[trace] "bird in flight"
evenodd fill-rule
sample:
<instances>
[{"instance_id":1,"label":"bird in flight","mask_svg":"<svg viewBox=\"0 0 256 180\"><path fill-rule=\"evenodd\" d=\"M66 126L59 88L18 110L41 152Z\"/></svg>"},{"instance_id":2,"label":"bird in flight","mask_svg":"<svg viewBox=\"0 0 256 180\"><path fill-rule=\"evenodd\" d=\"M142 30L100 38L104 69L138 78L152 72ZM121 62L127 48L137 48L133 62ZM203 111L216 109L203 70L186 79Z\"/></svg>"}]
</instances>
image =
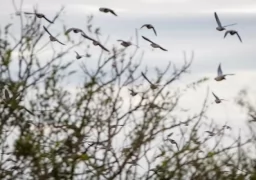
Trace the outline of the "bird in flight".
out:
<instances>
[{"instance_id":1,"label":"bird in flight","mask_svg":"<svg viewBox=\"0 0 256 180\"><path fill-rule=\"evenodd\" d=\"M219 102L220 104L222 100L223 100L225 99L220 99L217 95L212 92L212 93L215 98L215 103L219 104Z\"/></svg>"},{"instance_id":2,"label":"bird in flight","mask_svg":"<svg viewBox=\"0 0 256 180\"><path fill-rule=\"evenodd\" d=\"M141 37L152 44L149 44L154 48L159 48L164 51L168 51L159 45L155 43L147 38L143 36Z\"/></svg>"},{"instance_id":3,"label":"bird in flight","mask_svg":"<svg viewBox=\"0 0 256 180\"><path fill-rule=\"evenodd\" d=\"M72 30L74 33L79 33L79 32L83 34L86 34L83 32L84 31L78 28L70 28L66 30L65 34L69 34Z\"/></svg>"},{"instance_id":4,"label":"bird in flight","mask_svg":"<svg viewBox=\"0 0 256 180\"><path fill-rule=\"evenodd\" d=\"M146 82L147 80L150 85L150 87L152 90L157 89L157 85L154 84L150 81L149 80L143 72L141 72L141 74L146 80Z\"/></svg>"},{"instance_id":5,"label":"bird in flight","mask_svg":"<svg viewBox=\"0 0 256 180\"><path fill-rule=\"evenodd\" d=\"M223 26L222 25L218 16L216 12L214 12L214 14L216 21L218 25L219 26L215 28L219 31L222 31L226 29L225 27L236 25L237 23L227 25Z\"/></svg>"},{"instance_id":6,"label":"bird in flight","mask_svg":"<svg viewBox=\"0 0 256 180\"><path fill-rule=\"evenodd\" d=\"M50 23L53 24L53 21L50 21L44 14L40 13L34 13L28 12L24 12L24 14L30 15L34 15L38 18L43 18Z\"/></svg>"},{"instance_id":7,"label":"bird in flight","mask_svg":"<svg viewBox=\"0 0 256 180\"><path fill-rule=\"evenodd\" d=\"M131 97L132 96L137 96L135 95L139 94L132 89L128 89L130 92Z\"/></svg>"},{"instance_id":8,"label":"bird in flight","mask_svg":"<svg viewBox=\"0 0 256 180\"><path fill-rule=\"evenodd\" d=\"M54 42L55 41L56 41L61 44L64 45L66 44L64 44L58 40L58 39L53 36L52 35L47 29L44 25L43 27L44 29L49 35L50 41Z\"/></svg>"},{"instance_id":9,"label":"bird in flight","mask_svg":"<svg viewBox=\"0 0 256 180\"><path fill-rule=\"evenodd\" d=\"M216 134L210 131L204 131L206 132L210 135L208 136L214 136Z\"/></svg>"},{"instance_id":10,"label":"bird in flight","mask_svg":"<svg viewBox=\"0 0 256 180\"><path fill-rule=\"evenodd\" d=\"M107 8L102 8L104 7L100 8L99 7L99 11L106 13L110 13L109 12L116 16L118 15L113 11L114 10Z\"/></svg>"},{"instance_id":11,"label":"bird in flight","mask_svg":"<svg viewBox=\"0 0 256 180\"><path fill-rule=\"evenodd\" d=\"M228 30L225 32L224 39L227 35L228 34L232 35L232 36L236 34L242 44L242 40L238 32L234 30Z\"/></svg>"},{"instance_id":12,"label":"bird in flight","mask_svg":"<svg viewBox=\"0 0 256 180\"><path fill-rule=\"evenodd\" d=\"M118 40L116 41L122 42L120 44L125 47L129 47L129 46L133 45L130 41ZM136 45L135 45L135 46L139 47Z\"/></svg>"},{"instance_id":13,"label":"bird in flight","mask_svg":"<svg viewBox=\"0 0 256 180\"><path fill-rule=\"evenodd\" d=\"M79 53L75 51L76 55L76 59L80 59L84 56L80 55L79 54Z\"/></svg>"},{"instance_id":14,"label":"bird in flight","mask_svg":"<svg viewBox=\"0 0 256 180\"><path fill-rule=\"evenodd\" d=\"M152 29L157 37L157 33L153 25L149 24L145 24L143 25L142 25L140 29L143 29L141 28L146 27L148 29Z\"/></svg>"},{"instance_id":15,"label":"bird in flight","mask_svg":"<svg viewBox=\"0 0 256 180\"><path fill-rule=\"evenodd\" d=\"M221 81L227 79L225 77L229 75L236 75L234 74L223 74L221 66L221 62L218 67L217 73L217 77L213 78L217 81Z\"/></svg>"}]
</instances>

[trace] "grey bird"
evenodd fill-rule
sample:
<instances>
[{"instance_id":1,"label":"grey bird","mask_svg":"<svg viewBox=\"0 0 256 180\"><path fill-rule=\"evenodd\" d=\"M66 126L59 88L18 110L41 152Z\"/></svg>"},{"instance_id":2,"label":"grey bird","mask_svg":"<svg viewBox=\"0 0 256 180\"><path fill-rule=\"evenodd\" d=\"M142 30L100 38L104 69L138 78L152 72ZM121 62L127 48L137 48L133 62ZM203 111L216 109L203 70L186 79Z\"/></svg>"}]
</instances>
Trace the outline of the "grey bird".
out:
<instances>
[{"instance_id":1,"label":"grey bird","mask_svg":"<svg viewBox=\"0 0 256 180\"><path fill-rule=\"evenodd\" d=\"M153 25L149 24L145 24L143 25L142 25L140 29L143 29L141 28L146 27L148 29L152 29L157 37L157 33Z\"/></svg>"},{"instance_id":2,"label":"grey bird","mask_svg":"<svg viewBox=\"0 0 256 180\"><path fill-rule=\"evenodd\" d=\"M143 36L141 37L152 44L149 44L154 48L159 48L164 51L168 51L159 45L155 43L147 38Z\"/></svg>"},{"instance_id":3,"label":"grey bird","mask_svg":"<svg viewBox=\"0 0 256 180\"><path fill-rule=\"evenodd\" d=\"M139 94L132 89L128 89L130 92L131 97L132 96L137 96L135 95Z\"/></svg>"},{"instance_id":4,"label":"grey bird","mask_svg":"<svg viewBox=\"0 0 256 180\"><path fill-rule=\"evenodd\" d=\"M129 41L119 40L116 40L122 43L120 44L125 47L128 47L132 45L133 44Z\"/></svg>"},{"instance_id":5,"label":"grey bird","mask_svg":"<svg viewBox=\"0 0 256 180\"><path fill-rule=\"evenodd\" d=\"M238 32L234 30L228 30L225 32L224 39L227 35L228 34L232 35L232 36L236 34L242 44L242 40Z\"/></svg>"},{"instance_id":6,"label":"grey bird","mask_svg":"<svg viewBox=\"0 0 256 180\"><path fill-rule=\"evenodd\" d=\"M50 23L52 24L54 23L47 18L46 17L44 14L40 13L34 13L28 12L24 12L24 14L30 15L34 15L38 18L43 18Z\"/></svg>"},{"instance_id":7,"label":"grey bird","mask_svg":"<svg viewBox=\"0 0 256 180\"><path fill-rule=\"evenodd\" d=\"M172 143L170 144L175 144L178 150L179 150L179 149L178 145L176 141L172 139L167 139Z\"/></svg>"},{"instance_id":8,"label":"grey bird","mask_svg":"<svg viewBox=\"0 0 256 180\"><path fill-rule=\"evenodd\" d=\"M216 134L210 131L204 131L206 132L210 135L208 136L214 136Z\"/></svg>"},{"instance_id":9,"label":"grey bird","mask_svg":"<svg viewBox=\"0 0 256 180\"><path fill-rule=\"evenodd\" d=\"M220 99L217 95L212 92L212 93L215 98L215 103L219 104L219 102L220 104L222 100L223 100L225 99Z\"/></svg>"},{"instance_id":10,"label":"grey bird","mask_svg":"<svg viewBox=\"0 0 256 180\"><path fill-rule=\"evenodd\" d=\"M78 28L70 28L66 30L65 34L69 34L72 30L74 33L80 33L84 34L83 30L82 30Z\"/></svg>"},{"instance_id":11,"label":"grey bird","mask_svg":"<svg viewBox=\"0 0 256 180\"><path fill-rule=\"evenodd\" d=\"M222 31L226 29L225 27L236 25L237 23L227 25L223 26L222 25L218 16L216 12L214 12L214 14L216 21L218 25L219 26L215 28L217 29L215 30Z\"/></svg>"},{"instance_id":12,"label":"grey bird","mask_svg":"<svg viewBox=\"0 0 256 180\"><path fill-rule=\"evenodd\" d=\"M98 9L100 10L99 11L106 13L111 13L116 16L118 15L111 9L102 7Z\"/></svg>"},{"instance_id":13,"label":"grey bird","mask_svg":"<svg viewBox=\"0 0 256 180\"><path fill-rule=\"evenodd\" d=\"M47 29L44 25L43 27L44 29L49 35L50 41L55 42L55 41L63 45L66 45L64 44L58 40L58 39L53 36L52 35Z\"/></svg>"},{"instance_id":14,"label":"grey bird","mask_svg":"<svg viewBox=\"0 0 256 180\"><path fill-rule=\"evenodd\" d=\"M76 55L76 59L80 59L84 56L80 55L79 54L79 53L75 51Z\"/></svg>"},{"instance_id":15,"label":"grey bird","mask_svg":"<svg viewBox=\"0 0 256 180\"><path fill-rule=\"evenodd\" d=\"M146 80L146 82L147 80L150 85L150 87L152 90L157 89L157 85L154 84L150 81L149 80L142 71L141 74Z\"/></svg>"},{"instance_id":16,"label":"grey bird","mask_svg":"<svg viewBox=\"0 0 256 180\"><path fill-rule=\"evenodd\" d=\"M223 74L221 66L221 62L218 67L217 73L217 77L213 78L217 81L221 81L227 79L225 77L229 75L236 75L234 74Z\"/></svg>"}]
</instances>

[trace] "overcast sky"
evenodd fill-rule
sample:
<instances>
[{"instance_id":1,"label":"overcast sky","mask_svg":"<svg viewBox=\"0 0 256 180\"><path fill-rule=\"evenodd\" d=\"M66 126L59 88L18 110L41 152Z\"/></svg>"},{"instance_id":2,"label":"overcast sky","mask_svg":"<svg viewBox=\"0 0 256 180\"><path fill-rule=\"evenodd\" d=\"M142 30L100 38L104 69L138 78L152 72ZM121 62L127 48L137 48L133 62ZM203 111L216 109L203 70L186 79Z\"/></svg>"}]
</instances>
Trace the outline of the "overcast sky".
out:
<instances>
[{"instance_id":1,"label":"overcast sky","mask_svg":"<svg viewBox=\"0 0 256 180\"><path fill-rule=\"evenodd\" d=\"M66 7L65 13L62 17L65 21L68 27L73 27L84 28L86 23L86 16L90 14L95 14L94 24L102 28L103 39L110 35L110 44L120 38L125 40L134 35L135 28L140 28L142 24L149 23L153 24L157 30L158 36L155 36L152 31L145 29L139 31L140 35L144 35L169 50L166 52L156 50L152 51L148 46L149 44L140 38L140 45L147 51L144 57L144 63L153 69L156 65L164 68L169 61L179 64L182 62L182 51L185 50L189 53L193 50L196 52L191 74L180 80L183 83L187 83L202 77L206 76L211 78L211 80L200 89L189 94L183 100L184 106L199 107L205 96L207 86L222 98L230 100L218 105L214 104L210 110L210 114L218 122L222 123L227 120L231 126L242 127L246 115L234 104L233 100L241 89L245 87L255 90L256 72L256 55L255 51L256 45L256 0L153 0L58 0L24 0L23 10L28 11L32 11L34 5L38 5L40 12L44 13L51 18L60 8L62 4ZM239 23L228 28L239 31L243 43L241 43L237 37L228 35L224 40L224 32L220 32L216 30L217 25L213 15L216 10L223 25L234 23ZM5 1L4 5L0 6L0 19L1 25L9 22L10 14L14 12L11 2L4 0L0 0L1 4ZM228 77L226 81L216 83L213 79L216 75L217 71L217 66L221 62L224 73L234 73L237 75ZM118 16L118 18L109 14L103 14L98 11L98 7L108 7L114 9ZM58 33L58 21L56 26L51 28L54 32Z\"/></svg>"}]
</instances>

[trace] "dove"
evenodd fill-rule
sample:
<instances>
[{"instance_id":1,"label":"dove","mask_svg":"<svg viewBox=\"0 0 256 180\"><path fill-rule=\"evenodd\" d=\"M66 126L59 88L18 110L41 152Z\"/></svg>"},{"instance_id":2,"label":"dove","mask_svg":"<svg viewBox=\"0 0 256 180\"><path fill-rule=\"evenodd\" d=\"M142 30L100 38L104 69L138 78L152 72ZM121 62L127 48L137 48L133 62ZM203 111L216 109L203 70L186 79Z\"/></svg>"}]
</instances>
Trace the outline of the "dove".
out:
<instances>
[{"instance_id":1,"label":"dove","mask_svg":"<svg viewBox=\"0 0 256 180\"><path fill-rule=\"evenodd\" d=\"M74 33L79 33L86 34L83 32L84 31L78 28L70 28L66 30L65 34L69 34L72 30Z\"/></svg>"},{"instance_id":2,"label":"dove","mask_svg":"<svg viewBox=\"0 0 256 180\"><path fill-rule=\"evenodd\" d=\"M236 34L242 44L242 40L238 32L234 30L227 30L225 33L224 38L228 35L226 34L230 34L232 36Z\"/></svg>"},{"instance_id":3,"label":"dove","mask_svg":"<svg viewBox=\"0 0 256 180\"><path fill-rule=\"evenodd\" d=\"M129 41L119 40L116 40L122 43L120 44L125 47L128 47L132 45L133 44Z\"/></svg>"},{"instance_id":4,"label":"dove","mask_svg":"<svg viewBox=\"0 0 256 180\"><path fill-rule=\"evenodd\" d=\"M76 55L76 59L80 59L84 56L79 55L75 50Z\"/></svg>"},{"instance_id":5,"label":"dove","mask_svg":"<svg viewBox=\"0 0 256 180\"><path fill-rule=\"evenodd\" d=\"M132 89L128 89L130 92L131 97L132 96L137 96L135 95L139 94Z\"/></svg>"},{"instance_id":6,"label":"dove","mask_svg":"<svg viewBox=\"0 0 256 180\"><path fill-rule=\"evenodd\" d=\"M237 23L227 25L223 26L222 25L216 12L214 12L214 14L216 21L218 25L218 27L216 27L216 30L221 31L225 30L225 27L236 25Z\"/></svg>"},{"instance_id":7,"label":"dove","mask_svg":"<svg viewBox=\"0 0 256 180\"><path fill-rule=\"evenodd\" d=\"M100 7L102 8L99 8L99 11L106 13L110 13L109 12L116 16L118 15L111 9L107 8Z\"/></svg>"},{"instance_id":8,"label":"dove","mask_svg":"<svg viewBox=\"0 0 256 180\"><path fill-rule=\"evenodd\" d=\"M153 25L149 24L145 24L143 25L142 25L140 29L143 29L141 28L146 27L148 29L152 29L154 32L157 37L157 35L156 31Z\"/></svg>"},{"instance_id":9,"label":"dove","mask_svg":"<svg viewBox=\"0 0 256 180\"><path fill-rule=\"evenodd\" d=\"M56 41L61 44L64 45L66 44L64 44L58 40L58 39L51 35L51 34L44 25L43 27L44 29L50 36L49 35L50 41L54 42L55 41Z\"/></svg>"},{"instance_id":10,"label":"dove","mask_svg":"<svg viewBox=\"0 0 256 180\"><path fill-rule=\"evenodd\" d=\"M208 136L214 136L215 134L213 132L209 131L204 131L206 132L210 135Z\"/></svg>"},{"instance_id":11,"label":"dove","mask_svg":"<svg viewBox=\"0 0 256 180\"><path fill-rule=\"evenodd\" d=\"M221 99L216 95L212 92L213 96L215 97L215 101L217 104L221 103L222 100L225 100L223 99Z\"/></svg>"},{"instance_id":12,"label":"dove","mask_svg":"<svg viewBox=\"0 0 256 180\"><path fill-rule=\"evenodd\" d=\"M217 81L221 81L227 79L225 77L229 75L236 75L234 74L223 74L221 66L221 62L218 67L217 73L217 77L213 78Z\"/></svg>"},{"instance_id":13,"label":"dove","mask_svg":"<svg viewBox=\"0 0 256 180\"><path fill-rule=\"evenodd\" d=\"M50 23L52 24L54 23L47 18L46 17L45 15L40 13L36 13L24 12L24 14L31 15L33 14L34 15L38 18L43 18Z\"/></svg>"},{"instance_id":14,"label":"dove","mask_svg":"<svg viewBox=\"0 0 256 180\"><path fill-rule=\"evenodd\" d=\"M176 141L172 139L167 139L172 143L170 144L175 144L178 150L179 150L179 149L178 145Z\"/></svg>"},{"instance_id":15,"label":"dove","mask_svg":"<svg viewBox=\"0 0 256 180\"><path fill-rule=\"evenodd\" d=\"M155 43L147 38L143 36L141 37L152 44L149 44L154 48L159 48L164 51L169 51L165 49L159 45Z\"/></svg>"},{"instance_id":16,"label":"dove","mask_svg":"<svg viewBox=\"0 0 256 180\"><path fill-rule=\"evenodd\" d=\"M150 88L154 90L155 89L157 89L157 85L154 84L150 81L149 80L142 71L141 74L149 83L150 84Z\"/></svg>"}]
</instances>

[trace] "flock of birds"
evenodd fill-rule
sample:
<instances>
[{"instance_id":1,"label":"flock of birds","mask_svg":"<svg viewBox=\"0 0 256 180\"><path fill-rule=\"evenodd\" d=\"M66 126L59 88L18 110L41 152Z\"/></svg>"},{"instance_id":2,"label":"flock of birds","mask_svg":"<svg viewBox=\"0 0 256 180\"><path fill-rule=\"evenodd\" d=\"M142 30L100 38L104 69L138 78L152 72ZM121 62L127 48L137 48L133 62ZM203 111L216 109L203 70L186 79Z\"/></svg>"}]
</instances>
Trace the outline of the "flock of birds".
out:
<instances>
[{"instance_id":1,"label":"flock of birds","mask_svg":"<svg viewBox=\"0 0 256 180\"><path fill-rule=\"evenodd\" d=\"M109 52L109 50L98 41L89 36L81 29L72 27L66 30L65 34L69 34L71 32L76 33L74 34L80 33L82 37L91 41L93 45L101 47L103 50ZM220 31L226 30L226 31L224 35L224 39L228 34L232 35L232 36L236 34L240 41L242 42L242 40L238 32L234 30L227 30L226 29L226 27L236 25L236 23L223 26L216 12L214 14L218 26L216 30ZM220 63L217 70L217 77L213 78L217 81L221 81L226 79L226 76L231 75L235 75L233 74L224 74L221 67L221 63ZM7 86L5 86L2 92L3 96L6 101L12 100L18 97L19 96L16 96L10 97L10 92ZM24 14L29 15L34 15L38 18L43 18L48 22L52 24L55 22L49 20L44 14L36 12L23 12ZM148 38L144 36L141 37L145 40L148 41L153 48L158 48L164 51L169 51L158 44L152 41ZM43 25L44 30L48 33L50 41L55 42L57 42L63 45L66 45L60 41L54 36L52 35L48 29L44 26ZM152 90L157 89L158 85L151 82L142 71L141 74L145 80L149 83ZM119 16L112 9L108 8L99 8L99 11L103 13L110 13L114 15L115 16ZM144 28L151 29L154 33L156 37L158 35L157 34L156 30L152 24L143 24L140 29ZM129 41L120 40L116 40L122 43L119 43L125 48L130 46L134 44L133 43ZM220 104L223 99L220 99L217 95L212 92L212 93L215 98L215 102ZM138 93L131 89L129 89L131 95L135 97ZM80 56L75 50L76 55L76 59L78 59L82 58L81 54ZM31 114L33 115L33 113L26 108L25 107L21 107ZM20 16L21 12L19 12Z\"/></svg>"}]
</instances>

